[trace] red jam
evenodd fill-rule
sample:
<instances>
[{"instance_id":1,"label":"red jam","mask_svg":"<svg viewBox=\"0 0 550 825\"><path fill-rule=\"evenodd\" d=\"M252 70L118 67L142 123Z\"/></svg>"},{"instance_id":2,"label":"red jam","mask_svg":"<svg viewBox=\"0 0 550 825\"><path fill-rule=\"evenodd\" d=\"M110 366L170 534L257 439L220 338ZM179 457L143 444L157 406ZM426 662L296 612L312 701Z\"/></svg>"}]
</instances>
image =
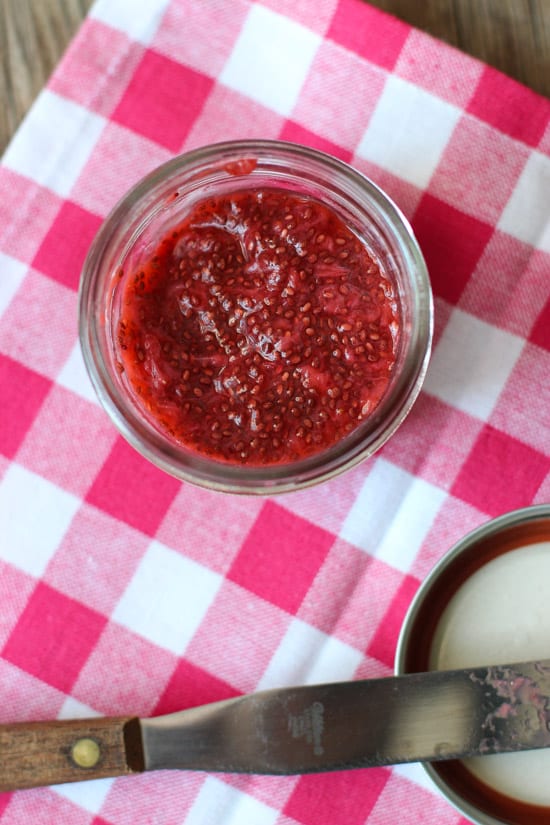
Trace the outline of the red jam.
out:
<instances>
[{"instance_id":1,"label":"red jam","mask_svg":"<svg viewBox=\"0 0 550 825\"><path fill-rule=\"evenodd\" d=\"M130 391L148 419L177 444L219 461L259 466L286 463L323 451L352 431L372 413L387 388L394 362L399 328L397 301L390 284L365 246L331 209L310 198L278 189L248 189L197 202L184 221L167 234L147 263L124 283L117 334L118 356Z\"/></svg>"}]
</instances>

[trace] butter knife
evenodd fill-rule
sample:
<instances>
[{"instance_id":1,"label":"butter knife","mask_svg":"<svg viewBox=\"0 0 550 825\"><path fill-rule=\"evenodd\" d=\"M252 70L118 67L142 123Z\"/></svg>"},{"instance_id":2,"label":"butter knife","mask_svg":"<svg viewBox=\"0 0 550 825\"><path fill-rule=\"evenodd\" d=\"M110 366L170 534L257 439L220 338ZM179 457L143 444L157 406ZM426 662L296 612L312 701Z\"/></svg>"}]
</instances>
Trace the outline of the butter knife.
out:
<instances>
[{"instance_id":1,"label":"butter knife","mask_svg":"<svg viewBox=\"0 0 550 825\"><path fill-rule=\"evenodd\" d=\"M267 774L301 774L424 761L432 761L542 748L550 745L550 660L415 674L376 679L272 689L153 718L122 717L0 725L0 787L2 791L167 769Z\"/></svg>"}]
</instances>

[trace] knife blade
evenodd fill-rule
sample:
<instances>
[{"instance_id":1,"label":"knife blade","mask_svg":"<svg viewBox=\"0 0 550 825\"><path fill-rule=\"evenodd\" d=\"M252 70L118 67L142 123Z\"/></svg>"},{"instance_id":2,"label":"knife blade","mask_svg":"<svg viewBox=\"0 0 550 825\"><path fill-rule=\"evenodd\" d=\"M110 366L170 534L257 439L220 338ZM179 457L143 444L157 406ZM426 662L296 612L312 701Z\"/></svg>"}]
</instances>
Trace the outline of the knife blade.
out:
<instances>
[{"instance_id":1,"label":"knife blade","mask_svg":"<svg viewBox=\"0 0 550 825\"><path fill-rule=\"evenodd\" d=\"M0 726L0 791L165 769L266 774L297 774L353 769L420 761L432 761L542 748L550 746L550 660L343 682L272 689L152 718L128 717L66 721L20 723Z\"/></svg>"}]
</instances>

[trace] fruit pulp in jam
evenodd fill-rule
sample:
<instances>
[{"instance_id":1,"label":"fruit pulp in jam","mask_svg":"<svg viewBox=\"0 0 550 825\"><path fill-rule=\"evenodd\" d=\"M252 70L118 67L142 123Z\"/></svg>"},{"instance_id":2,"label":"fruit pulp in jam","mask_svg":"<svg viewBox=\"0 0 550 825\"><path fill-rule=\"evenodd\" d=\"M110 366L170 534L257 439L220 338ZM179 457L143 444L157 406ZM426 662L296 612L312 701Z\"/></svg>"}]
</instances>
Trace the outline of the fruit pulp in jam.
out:
<instances>
[{"instance_id":1,"label":"fruit pulp in jam","mask_svg":"<svg viewBox=\"0 0 550 825\"><path fill-rule=\"evenodd\" d=\"M192 206L184 219L161 239L153 255L136 271L123 278L120 314L116 330L117 359L128 390L146 418L172 442L215 460L252 466L276 465L295 461L328 449L358 427L373 413L388 386L396 357L400 325L398 300L392 285L365 244L332 209L318 201L292 191L266 188L246 189L205 199Z\"/></svg>"}]
</instances>

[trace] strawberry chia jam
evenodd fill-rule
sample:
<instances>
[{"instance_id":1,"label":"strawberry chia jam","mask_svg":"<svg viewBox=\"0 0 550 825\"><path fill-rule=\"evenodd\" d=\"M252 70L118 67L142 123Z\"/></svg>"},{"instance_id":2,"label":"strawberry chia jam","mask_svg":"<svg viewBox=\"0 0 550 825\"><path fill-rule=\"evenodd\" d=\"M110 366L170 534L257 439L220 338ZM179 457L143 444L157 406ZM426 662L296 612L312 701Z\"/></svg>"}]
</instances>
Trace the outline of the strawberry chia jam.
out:
<instances>
[{"instance_id":1,"label":"strawberry chia jam","mask_svg":"<svg viewBox=\"0 0 550 825\"><path fill-rule=\"evenodd\" d=\"M195 203L184 220L165 235L149 259L125 280L116 335L117 357L129 389L149 420L176 443L218 461L255 466L284 464L327 450L370 416L386 390L395 360L400 327L397 297L365 245L330 208L311 198L283 189L256 188L220 195Z\"/></svg>"}]
</instances>

